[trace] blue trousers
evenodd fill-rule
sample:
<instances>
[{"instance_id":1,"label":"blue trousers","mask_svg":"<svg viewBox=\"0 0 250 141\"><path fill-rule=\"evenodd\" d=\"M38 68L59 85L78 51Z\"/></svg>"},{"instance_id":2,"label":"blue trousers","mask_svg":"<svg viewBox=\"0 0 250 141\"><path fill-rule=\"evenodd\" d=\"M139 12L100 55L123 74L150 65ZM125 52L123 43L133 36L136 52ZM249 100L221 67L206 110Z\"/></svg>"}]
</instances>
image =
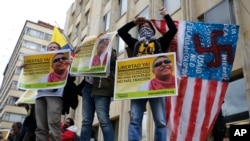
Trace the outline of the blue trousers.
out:
<instances>
[{"instance_id":1,"label":"blue trousers","mask_svg":"<svg viewBox=\"0 0 250 141\"><path fill-rule=\"evenodd\" d=\"M166 120L165 101L165 97L161 97L159 98L139 99L135 99L131 100L131 114L129 126L128 131L129 141L140 141L141 139L141 131L143 116L146 109L146 104L148 100L152 111L152 112L155 125L154 140L157 141L166 141L167 132L166 129Z\"/></svg>"},{"instance_id":2,"label":"blue trousers","mask_svg":"<svg viewBox=\"0 0 250 141\"><path fill-rule=\"evenodd\" d=\"M92 131L92 126L95 112L97 113L97 117L99 121L103 135L104 139L104 141L114 141L114 133L112 124L110 121L109 113L110 107L111 97L103 96L91 96L92 89L92 85L87 83L86 83L82 91L82 118L83 116L81 131L81 136L80 134L81 141L89 141L91 137Z\"/></svg>"}]
</instances>

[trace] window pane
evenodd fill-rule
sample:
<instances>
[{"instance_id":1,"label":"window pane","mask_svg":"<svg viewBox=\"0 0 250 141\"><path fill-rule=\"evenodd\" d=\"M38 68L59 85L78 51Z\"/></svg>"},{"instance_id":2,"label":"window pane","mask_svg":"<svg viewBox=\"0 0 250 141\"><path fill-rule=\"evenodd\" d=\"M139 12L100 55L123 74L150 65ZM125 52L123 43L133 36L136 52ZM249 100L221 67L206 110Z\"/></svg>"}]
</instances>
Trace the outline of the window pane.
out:
<instances>
[{"instance_id":1,"label":"window pane","mask_svg":"<svg viewBox=\"0 0 250 141\"><path fill-rule=\"evenodd\" d=\"M118 53L122 53L120 52L124 51L125 47L125 43L119 36L118 38Z\"/></svg>"},{"instance_id":2,"label":"window pane","mask_svg":"<svg viewBox=\"0 0 250 141\"><path fill-rule=\"evenodd\" d=\"M181 5L180 4L180 0L164 0L164 8L165 6L169 14L173 14L175 12L179 9Z\"/></svg>"},{"instance_id":3,"label":"window pane","mask_svg":"<svg viewBox=\"0 0 250 141\"><path fill-rule=\"evenodd\" d=\"M50 41L50 40L52 36L52 35L45 33L45 35L44 39L48 41Z\"/></svg>"},{"instance_id":4,"label":"window pane","mask_svg":"<svg viewBox=\"0 0 250 141\"><path fill-rule=\"evenodd\" d=\"M20 121L18 122L22 121L22 115L14 114L10 114L9 121L15 122Z\"/></svg>"},{"instance_id":5,"label":"window pane","mask_svg":"<svg viewBox=\"0 0 250 141\"><path fill-rule=\"evenodd\" d=\"M11 88L13 89L17 89L17 83L19 82L15 81L12 81Z\"/></svg>"},{"instance_id":6,"label":"window pane","mask_svg":"<svg viewBox=\"0 0 250 141\"><path fill-rule=\"evenodd\" d=\"M44 35L44 33L30 28L28 28L27 31L27 35L28 35L39 38L43 39Z\"/></svg>"},{"instance_id":7,"label":"window pane","mask_svg":"<svg viewBox=\"0 0 250 141\"><path fill-rule=\"evenodd\" d=\"M24 58L23 53L20 53L19 56L19 60L21 60L21 62Z\"/></svg>"},{"instance_id":8,"label":"window pane","mask_svg":"<svg viewBox=\"0 0 250 141\"><path fill-rule=\"evenodd\" d=\"M16 75L20 75L21 69L21 67L16 67L15 73Z\"/></svg>"},{"instance_id":9,"label":"window pane","mask_svg":"<svg viewBox=\"0 0 250 141\"><path fill-rule=\"evenodd\" d=\"M139 16L142 16L148 19L149 17L149 8L147 6L145 9L144 8L142 12L140 12Z\"/></svg>"},{"instance_id":10,"label":"window pane","mask_svg":"<svg viewBox=\"0 0 250 141\"><path fill-rule=\"evenodd\" d=\"M41 45L36 43L25 40L24 39L22 46L27 47L25 48L33 49L39 51L40 51L41 47Z\"/></svg>"},{"instance_id":11,"label":"window pane","mask_svg":"<svg viewBox=\"0 0 250 141\"><path fill-rule=\"evenodd\" d=\"M80 26L79 22L76 26L75 31L75 37L77 37L79 33L79 24Z\"/></svg>"},{"instance_id":12,"label":"window pane","mask_svg":"<svg viewBox=\"0 0 250 141\"><path fill-rule=\"evenodd\" d=\"M85 14L84 22L84 26L86 26L88 24L89 16L89 9Z\"/></svg>"},{"instance_id":13,"label":"window pane","mask_svg":"<svg viewBox=\"0 0 250 141\"><path fill-rule=\"evenodd\" d=\"M229 5L228 0L224 0L224 1L214 7L204 14L205 22L209 22L222 23L222 24L227 23L231 23L230 20L230 16Z\"/></svg>"},{"instance_id":14,"label":"window pane","mask_svg":"<svg viewBox=\"0 0 250 141\"><path fill-rule=\"evenodd\" d=\"M10 96L8 99L7 104L11 105L15 105L15 103L18 99L19 98L15 97Z\"/></svg>"},{"instance_id":15,"label":"window pane","mask_svg":"<svg viewBox=\"0 0 250 141\"><path fill-rule=\"evenodd\" d=\"M127 10L127 0L120 0L120 11L121 9L120 15L123 15Z\"/></svg>"},{"instance_id":16,"label":"window pane","mask_svg":"<svg viewBox=\"0 0 250 141\"><path fill-rule=\"evenodd\" d=\"M245 91L245 87L244 80L243 78L229 83L229 85L226 93L224 102L222 106L223 115L225 116L229 116L235 114L243 112L248 111L248 106L247 99Z\"/></svg>"},{"instance_id":17,"label":"window pane","mask_svg":"<svg viewBox=\"0 0 250 141\"><path fill-rule=\"evenodd\" d=\"M229 10L230 10L231 19L231 23L234 24L236 24L236 20L235 13L233 0L231 0L229 4L230 6Z\"/></svg>"},{"instance_id":18,"label":"window pane","mask_svg":"<svg viewBox=\"0 0 250 141\"><path fill-rule=\"evenodd\" d=\"M41 50L40 48L40 52L44 52L47 51L47 46L42 45Z\"/></svg>"},{"instance_id":19,"label":"window pane","mask_svg":"<svg viewBox=\"0 0 250 141\"><path fill-rule=\"evenodd\" d=\"M9 121L10 113L6 113L4 117L4 120Z\"/></svg>"},{"instance_id":20,"label":"window pane","mask_svg":"<svg viewBox=\"0 0 250 141\"><path fill-rule=\"evenodd\" d=\"M110 10L105 16L104 18L105 22L105 30L106 32L109 28L110 24Z\"/></svg>"}]
</instances>

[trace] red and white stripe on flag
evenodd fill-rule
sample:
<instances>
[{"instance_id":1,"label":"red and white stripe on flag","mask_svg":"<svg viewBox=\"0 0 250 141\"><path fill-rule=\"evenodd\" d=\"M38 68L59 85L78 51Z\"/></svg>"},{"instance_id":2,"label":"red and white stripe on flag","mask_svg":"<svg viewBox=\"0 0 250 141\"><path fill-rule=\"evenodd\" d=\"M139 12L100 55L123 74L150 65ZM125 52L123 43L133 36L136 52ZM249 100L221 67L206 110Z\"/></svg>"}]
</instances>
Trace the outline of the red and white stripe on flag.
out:
<instances>
[{"instance_id":1,"label":"red and white stripe on flag","mask_svg":"<svg viewBox=\"0 0 250 141\"><path fill-rule=\"evenodd\" d=\"M156 29L158 29L156 30L162 34L166 33L168 31L168 27L166 22L165 20L161 20L151 19L151 21ZM168 48L167 52L176 52L177 48L177 39L178 31L177 33L174 37L170 44L169 48ZM177 28L179 25L179 21L175 20L174 22Z\"/></svg>"},{"instance_id":2,"label":"red and white stripe on flag","mask_svg":"<svg viewBox=\"0 0 250 141\"><path fill-rule=\"evenodd\" d=\"M166 33L168 29L168 27L165 20L161 20L151 19L151 21L154 25L157 30L162 34Z\"/></svg>"},{"instance_id":3,"label":"red and white stripe on flag","mask_svg":"<svg viewBox=\"0 0 250 141\"><path fill-rule=\"evenodd\" d=\"M167 137L167 141L206 141L206 140L211 132L223 102L226 92L231 73L233 62L235 55L238 35L239 26L235 25L190 22L180 21L175 21L178 31L170 46L170 51L175 51L176 53L177 68L178 88L178 95L166 99L166 105ZM163 34L168 30L165 20L154 20L153 18L152 22L158 31ZM224 34L225 30L228 33Z\"/></svg>"},{"instance_id":4,"label":"red and white stripe on flag","mask_svg":"<svg viewBox=\"0 0 250 141\"><path fill-rule=\"evenodd\" d=\"M167 129L168 141L205 141L209 135L215 122L217 115L220 110L220 104L221 106L225 95L228 83L225 82L211 81L194 78L188 77L182 77L179 86L179 92L177 97L168 97L166 106L167 114Z\"/></svg>"}]
</instances>

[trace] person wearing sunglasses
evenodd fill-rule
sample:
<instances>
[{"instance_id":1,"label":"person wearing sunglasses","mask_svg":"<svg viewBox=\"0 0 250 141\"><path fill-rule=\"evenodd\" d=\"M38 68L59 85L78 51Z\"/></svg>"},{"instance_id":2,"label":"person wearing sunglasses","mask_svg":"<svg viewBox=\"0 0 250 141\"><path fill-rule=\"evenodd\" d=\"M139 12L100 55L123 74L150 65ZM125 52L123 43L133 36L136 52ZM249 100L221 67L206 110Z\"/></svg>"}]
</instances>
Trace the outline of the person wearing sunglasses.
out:
<instances>
[{"instance_id":1,"label":"person wearing sunglasses","mask_svg":"<svg viewBox=\"0 0 250 141\"><path fill-rule=\"evenodd\" d=\"M173 68L171 60L166 56L157 56L153 62L152 69L152 71L155 75L155 77L141 86L140 85L139 91L157 90L161 89L174 88L176 87L175 82L175 77L173 74Z\"/></svg>"},{"instance_id":2,"label":"person wearing sunglasses","mask_svg":"<svg viewBox=\"0 0 250 141\"><path fill-rule=\"evenodd\" d=\"M46 76L41 79L40 82L57 82L66 80L68 73L68 68L70 64L69 59L68 61L68 57L66 57L64 53L58 53L53 57L52 62L52 64L53 72L52 72Z\"/></svg>"},{"instance_id":3,"label":"person wearing sunglasses","mask_svg":"<svg viewBox=\"0 0 250 141\"><path fill-rule=\"evenodd\" d=\"M61 116L63 109L65 105L63 98L66 86L61 88L53 89L38 89L37 94L35 102L35 115L37 127L35 132L37 141L45 141L49 139L51 141L61 141ZM67 56L63 53L58 53L53 56L51 64L52 64L53 72L47 75L40 79L40 82L57 82L62 80L66 80L68 84L69 83L74 83L72 82L70 80L71 76L67 78L68 74L68 68L70 64L70 63ZM51 42L48 46L47 51L57 51L61 49L60 45L56 42Z\"/></svg>"},{"instance_id":4,"label":"person wearing sunglasses","mask_svg":"<svg viewBox=\"0 0 250 141\"><path fill-rule=\"evenodd\" d=\"M167 12L166 8L163 7L159 9L159 14L163 17L166 22L168 27L168 31L158 38L155 37L156 32L150 20L149 20L144 17L138 16L133 20L129 22L123 26L118 30L118 34L124 41L126 43L133 53L133 57L156 54L159 53L166 52L172 40L177 32L177 29L171 17ZM165 97L158 97L154 98L134 99L131 100L131 108L130 121L128 129L128 141L136 141L141 140L141 129L143 117L145 110L147 101L149 101L153 116L155 125L155 129L154 140L161 141L166 141L167 132L166 128L166 124ZM137 26L138 32L137 38L133 38L131 34L129 34L129 30L133 28Z\"/></svg>"},{"instance_id":5,"label":"person wearing sunglasses","mask_svg":"<svg viewBox=\"0 0 250 141\"><path fill-rule=\"evenodd\" d=\"M57 82L63 80L67 81L65 86L60 88L54 89L41 89L37 90L37 95L36 95L34 107L35 118L34 121L36 122L31 124L36 124L36 130L32 130L35 132L35 140L40 141L45 141L49 139L51 141L61 141L61 115L68 114L70 107L76 109L78 102L78 97L76 92L75 77L71 76L68 72L68 68L71 62L63 53L58 53L53 57L52 62L52 67L54 71L50 74L40 79L40 82ZM50 42L47 47L47 51L57 51L61 49L60 43L55 42ZM24 62L20 67L22 68L25 67Z\"/></svg>"}]
</instances>

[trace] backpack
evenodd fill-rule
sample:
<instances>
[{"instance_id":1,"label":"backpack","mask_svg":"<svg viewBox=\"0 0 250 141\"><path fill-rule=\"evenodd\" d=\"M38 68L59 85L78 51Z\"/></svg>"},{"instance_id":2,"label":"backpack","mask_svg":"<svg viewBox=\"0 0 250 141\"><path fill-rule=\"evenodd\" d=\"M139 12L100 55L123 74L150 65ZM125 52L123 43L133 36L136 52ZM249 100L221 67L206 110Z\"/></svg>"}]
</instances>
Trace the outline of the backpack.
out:
<instances>
[{"instance_id":1,"label":"backpack","mask_svg":"<svg viewBox=\"0 0 250 141\"><path fill-rule=\"evenodd\" d=\"M80 136L75 133L74 134L74 141L80 141Z\"/></svg>"}]
</instances>

